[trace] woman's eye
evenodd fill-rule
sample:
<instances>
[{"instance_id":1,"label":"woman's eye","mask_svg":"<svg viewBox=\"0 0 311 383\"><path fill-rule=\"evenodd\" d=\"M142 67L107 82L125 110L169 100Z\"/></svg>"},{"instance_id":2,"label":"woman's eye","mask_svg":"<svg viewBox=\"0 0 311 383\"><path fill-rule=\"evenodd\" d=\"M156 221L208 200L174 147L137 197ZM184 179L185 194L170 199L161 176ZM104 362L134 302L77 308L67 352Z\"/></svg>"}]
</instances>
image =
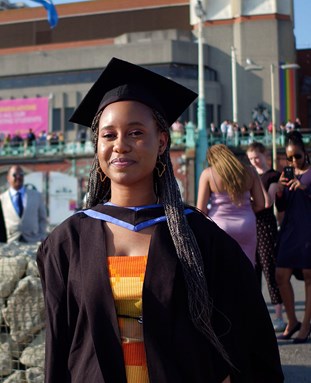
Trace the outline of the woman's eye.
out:
<instances>
[{"instance_id":1,"label":"woman's eye","mask_svg":"<svg viewBox=\"0 0 311 383\"><path fill-rule=\"evenodd\" d=\"M134 137L136 137L142 135L142 132L138 130L137 130L130 132L130 135Z\"/></svg>"},{"instance_id":2,"label":"woman's eye","mask_svg":"<svg viewBox=\"0 0 311 383\"><path fill-rule=\"evenodd\" d=\"M106 139L110 139L114 137L115 135L112 133L107 132L103 134L102 133L102 137Z\"/></svg>"}]
</instances>

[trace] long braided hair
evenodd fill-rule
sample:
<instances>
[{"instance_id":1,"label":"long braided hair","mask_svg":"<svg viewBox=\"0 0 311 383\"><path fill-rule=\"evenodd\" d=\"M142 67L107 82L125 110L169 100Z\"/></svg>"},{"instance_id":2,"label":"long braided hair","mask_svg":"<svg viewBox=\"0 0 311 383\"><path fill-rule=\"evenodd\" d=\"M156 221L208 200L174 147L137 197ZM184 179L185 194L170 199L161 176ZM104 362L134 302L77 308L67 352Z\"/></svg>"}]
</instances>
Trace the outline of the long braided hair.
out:
<instances>
[{"instance_id":1,"label":"long braided hair","mask_svg":"<svg viewBox=\"0 0 311 383\"><path fill-rule=\"evenodd\" d=\"M167 133L168 137L168 143L164 152L160 157L161 162L166 165L166 169L162 177L158 176L157 171L154 171L154 181L156 194L163 204L164 209L167 219L168 226L182 269L187 288L189 310L193 324L210 342L224 359L232 366L232 364L226 351L212 328L211 319L212 303L208 293L207 284L204 273L204 268L202 256L195 237L187 222L184 212L184 205L174 173L170 157L170 145L171 143L168 124L161 114L153 109L153 115L159 129ZM110 185L110 180L107 178L104 183L100 182L100 176L97 170L99 166L97 151L98 133L98 124L102 111L95 116L91 127L92 131L92 140L94 147L95 154L92 166L90 172L90 176L88 188L88 194L87 207L90 208L98 204L109 200L111 196Z\"/></svg>"}]
</instances>

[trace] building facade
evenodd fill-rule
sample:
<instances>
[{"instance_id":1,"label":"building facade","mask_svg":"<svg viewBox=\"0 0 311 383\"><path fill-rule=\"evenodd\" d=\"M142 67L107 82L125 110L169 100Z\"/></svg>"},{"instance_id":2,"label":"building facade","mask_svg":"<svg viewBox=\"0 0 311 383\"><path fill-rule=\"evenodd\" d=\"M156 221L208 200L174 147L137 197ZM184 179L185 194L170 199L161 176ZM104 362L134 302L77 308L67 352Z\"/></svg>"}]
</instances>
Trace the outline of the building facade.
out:
<instances>
[{"instance_id":1,"label":"building facade","mask_svg":"<svg viewBox=\"0 0 311 383\"><path fill-rule=\"evenodd\" d=\"M81 127L68 123L68 118L107 63L113 56L139 64L171 78L195 91L198 89L198 75L197 22L194 11L196 1L174 0L102 0L58 5L59 22L56 28L50 30L44 7L11 9L0 11L0 34L5 37L0 40L1 71L0 76L0 99L7 99L33 97L50 97L50 119L47 130L63 132L67 140L75 140ZM201 2L207 11L203 31L205 41L204 46L205 92L207 127L213 121L217 126L225 119L233 120L233 95L236 91L236 118L240 124L250 122L259 105L265 108L267 116L271 115L271 85L269 70L270 64L291 63L296 61L295 41L293 31L292 0L210 0ZM197 115L195 102L181 118L185 121L191 120L196 123ZM280 119L280 88L276 86L275 101L277 125ZM245 71L246 58L263 67L261 71ZM237 85L236 89L232 89L232 52L234 48ZM278 72L275 80L278 85Z\"/></svg>"}]
</instances>

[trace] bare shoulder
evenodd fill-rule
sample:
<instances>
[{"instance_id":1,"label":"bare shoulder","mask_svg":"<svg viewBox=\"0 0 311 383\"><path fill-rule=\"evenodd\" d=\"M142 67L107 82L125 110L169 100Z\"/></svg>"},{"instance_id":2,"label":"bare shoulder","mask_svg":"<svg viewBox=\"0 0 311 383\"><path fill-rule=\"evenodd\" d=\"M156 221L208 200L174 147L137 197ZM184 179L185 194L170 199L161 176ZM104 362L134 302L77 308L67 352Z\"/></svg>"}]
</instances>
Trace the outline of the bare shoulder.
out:
<instances>
[{"instance_id":1,"label":"bare shoulder","mask_svg":"<svg viewBox=\"0 0 311 383\"><path fill-rule=\"evenodd\" d=\"M201 174L202 179L206 180L204 181L209 181L210 177L211 169L212 168L208 167L204 169Z\"/></svg>"}]
</instances>

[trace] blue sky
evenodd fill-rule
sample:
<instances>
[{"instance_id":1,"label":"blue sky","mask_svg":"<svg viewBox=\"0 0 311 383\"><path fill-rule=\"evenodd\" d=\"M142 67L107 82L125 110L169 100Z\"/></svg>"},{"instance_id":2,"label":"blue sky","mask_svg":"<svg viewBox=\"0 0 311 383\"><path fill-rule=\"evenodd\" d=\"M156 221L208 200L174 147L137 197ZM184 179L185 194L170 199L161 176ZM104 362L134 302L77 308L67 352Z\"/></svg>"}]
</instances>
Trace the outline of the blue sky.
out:
<instances>
[{"instance_id":1,"label":"blue sky","mask_svg":"<svg viewBox=\"0 0 311 383\"><path fill-rule=\"evenodd\" d=\"M296 38L296 44L298 49L305 48L311 48L311 21L310 0L294 0L294 7L295 27L294 31ZM53 0L55 5L59 4L70 3L74 2L87 1L85 0ZM24 1L26 3L30 6L39 6L41 5L30 0ZM13 0L10 2L14 2Z\"/></svg>"},{"instance_id":2,"label":"blue sky","mask_svg":"<svg viewBox=\"0 0 311 383\"><path fill-rule=\"evenodd\" d=\"M311 21L310 0L294 0L294 10L295 26L294 31L296 38L296 45L298 49L305 48L311 48Z\"/></svg>"}]
</instances>

